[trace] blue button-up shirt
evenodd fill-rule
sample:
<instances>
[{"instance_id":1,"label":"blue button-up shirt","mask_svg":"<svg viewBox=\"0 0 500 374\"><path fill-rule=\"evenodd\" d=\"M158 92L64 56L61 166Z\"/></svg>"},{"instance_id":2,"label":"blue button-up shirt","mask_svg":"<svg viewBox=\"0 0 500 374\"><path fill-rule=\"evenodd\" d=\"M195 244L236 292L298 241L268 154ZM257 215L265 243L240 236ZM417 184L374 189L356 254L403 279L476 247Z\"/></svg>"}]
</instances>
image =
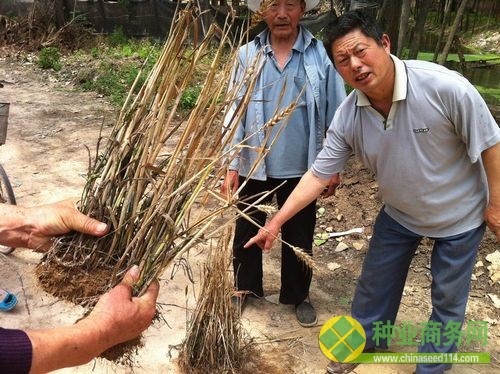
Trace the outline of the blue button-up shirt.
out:
<instances>
[{"instance_id":1,"label":"blue button-up shirt","mask_svg":"<svg viewBox=\"0 0 500 374\"><path fill-rule=\"evenodd\" d=\"M322 44L318 42L310 32L301 26L289 59L281 71L278 66L269 43L269 31L266 29L251 42L240 48L238 61L233 70L232 85L242 80L248 68L257 58L258 62L254 71L259 71L246 112L237 124L230 123L239 102L235 102L229 109L225 118L225 126L238 126L234 130L231 144L234 146L240 144L239 153L231 160L229 168L238 171L241 176L251 175L252 179L265 180L269 177L278 178L299 177L309 168L322 147L327 127L331 122L336 109L345 97L345 91L343 82L330 61ZM288 119L282 121L271 129L265 125L274 115L298 98L298 106ZM252 174L253 165L258 162L259 150L271 144L271 140L282 125L287 125L273 144L264 162L259 162ZM272 131L266 143L266 131ZM246 87L242 87L241 98ZM297 97L302 91L302 97Z\"/></svg>"}]
</instances>

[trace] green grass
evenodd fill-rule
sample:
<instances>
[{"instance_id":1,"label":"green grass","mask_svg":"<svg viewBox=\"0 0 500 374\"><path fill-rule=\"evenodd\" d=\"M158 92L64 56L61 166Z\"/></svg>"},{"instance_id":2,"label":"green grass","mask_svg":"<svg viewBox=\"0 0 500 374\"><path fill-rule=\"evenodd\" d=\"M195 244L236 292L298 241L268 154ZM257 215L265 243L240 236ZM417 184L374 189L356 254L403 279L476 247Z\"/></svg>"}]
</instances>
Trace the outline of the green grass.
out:
<instances>
[{"instance_id":1,"label":"green grass","mask_svg":"<svg viewBox=\"0 0 500 374\"><path fill-rule=\"evenodd\" d=\"M75 70L77 83L83 90L96 92L108 97L111 103L117 106L121 106L140 70L144 69L136 87L136 92L140 89L151 69L159 56L161 49L160 45L150 40L121 39L123 43L116 43L116 35L108 38L102 43L88 50L80 50L65 59L71 70ZM72 69L71 65L77 67Z\"/></svg>"},{"instance_id":2,"label":"green grass","mask_svg":"<svg viewBox=\"0 0 500 374\"><path fill-rule=\"evenodd\" d=\"M41 49L38 59L38 65L43 69L52 69L55 71L59 71L62 67L60 60L61 56L59 49L55 47L48 47Z\"/></svg>"},{"instance_id":3,"label":"green grass","mask_svg":"<svg viewBox=\"0 0 500 374\"><path fill-rule=\"evenodd\" d=\"M496 105L500 105L500 88L495 88L479 86L475 86L478 91L488 103L495 103Z\"/></svg>"},{"instance_id":4,"label":"green grass","mask_svg":"<svg viewBox=\"0 0 500 374\"><path fill-rule=\"evenodd\" d=\"M488 103L496 103L498 106L500 102L500 88L482 87L484 86L475 85L476 88ZM500 55L494 54L465 54L464 57L466 62L482 61L494 63L500 63ZM425 52L421 52L417 55L419 60L432 61L433 53ZM449 54L447 60L447 61L452 62L459 62L458 54Z\"/></svg>"},{"instance_id":5,"label":"green grass","mask_svg":"<svg viewBox=\"0 0 500 374\"><path fill-rule=\"evenodd\" d=\"M141 88L149 72L157 60L162 50L163 45L149 40L124 39L119 31L107 37L100 45L87 50L80 50L65 59L69 69L77 72L77 82L83 90L96 92L108 97L111 103L117 106L122 105L138 73L142 67L143 72L136 87L136 92ZM204 75L203 70L209 68L213 58L211 50L202 59L202 65L194 73L193 83L181 95L180 108L186 111L192 109L195 105L201 90L201 83ZM193 49L189 49L187 53L194 53Z\"/></svg>"},{"instance_id":6,"label":"green grass","mask_svg":"<svg viewBox=\"0 0 500 374\"><path fill-rule=\"evenodd\" d=\"M495 60L500 61L500 55L494 54L465 54L464 57L465 61L469 62L480 61L490 61ZM433 52L419 52L417 59L427 61L432 61L433 57ZM459 62L458 54L454 53L450 53L447 57L447 61L452 61Z\"/></svg>"}]
</instances>

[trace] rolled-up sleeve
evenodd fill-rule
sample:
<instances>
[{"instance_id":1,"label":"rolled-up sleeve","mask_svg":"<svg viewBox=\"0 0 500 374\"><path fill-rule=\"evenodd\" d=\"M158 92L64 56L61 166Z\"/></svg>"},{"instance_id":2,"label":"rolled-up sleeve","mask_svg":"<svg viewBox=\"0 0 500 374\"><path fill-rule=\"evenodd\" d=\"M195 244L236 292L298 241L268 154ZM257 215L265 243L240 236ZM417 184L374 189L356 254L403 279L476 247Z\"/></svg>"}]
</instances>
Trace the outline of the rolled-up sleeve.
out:
<instances>
[{"instance_id":1,"label":"rolled-up sleeve","mask_svg":"<svg viewBox=\"0 0 500 374\"><path fill-rule=\"evenodd\" d=\"M30 340L25 331L0 328L0 373L18 374L25 373L29 373L32 361L32 345Z\"/></svg>"}]
</instances>

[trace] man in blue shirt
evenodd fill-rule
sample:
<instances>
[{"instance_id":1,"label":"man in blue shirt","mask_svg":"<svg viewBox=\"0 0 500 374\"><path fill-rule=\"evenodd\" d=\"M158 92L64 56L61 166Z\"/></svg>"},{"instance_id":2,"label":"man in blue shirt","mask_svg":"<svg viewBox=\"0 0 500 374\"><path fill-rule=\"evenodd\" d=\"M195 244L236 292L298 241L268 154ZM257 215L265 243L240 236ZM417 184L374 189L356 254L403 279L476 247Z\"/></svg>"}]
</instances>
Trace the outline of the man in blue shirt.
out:
<instances>
[{"instance_id":1,"label":"man in blue shirt","mask_svg":"<svg viewBox=\"0 0 500 374\"><path fill-rule=\"evenodd\" d=\"M261 203L271 202L274 194L280 208L302 176L308 169L321 149L327 128L333 118L335 111L345 96L343 81L333 67L322 44L298 22L303 14L317 5L319 0L274 0L262 11L267 28L252 41L239 50L239 60L234 68L231 84L241 82L249 66L257 59L260 63L259 72L247 110L234 132L232 145L244 144L237 156L232 159L221 191L225 194L238 192L241 200L240 209L244 209L267 191L276 190ZM281 290L279 299L281 303L295 305L298 322L305 327L314 326L317 321L316 312L308 300L312 271L298 259L288 244L299 247L311 256L315 221L315 200L283 226L282 237L284 242L282 248ZM257 245L244 250L243 245L257 233L258 227L241 217L236 224L233 248L234 258L233 262L236 288L259 297L263 296L262 252ZM287 118L272 126L265 126L274 116L294 102L298 104ZM254 211L249 214L259 225L264 225L267 216L264 212ZM324 195L331 195L338 184L338 174L331 178L329 186ZM249 0L248 5L253 12L259 10L260 0ZM258 149L268 149L264 161L256 165L259 154ZM227 113L226 118L231 118L237 106L237 102ZM246 182L240 191L239 186Z\"/></svg>"}]
</instances>

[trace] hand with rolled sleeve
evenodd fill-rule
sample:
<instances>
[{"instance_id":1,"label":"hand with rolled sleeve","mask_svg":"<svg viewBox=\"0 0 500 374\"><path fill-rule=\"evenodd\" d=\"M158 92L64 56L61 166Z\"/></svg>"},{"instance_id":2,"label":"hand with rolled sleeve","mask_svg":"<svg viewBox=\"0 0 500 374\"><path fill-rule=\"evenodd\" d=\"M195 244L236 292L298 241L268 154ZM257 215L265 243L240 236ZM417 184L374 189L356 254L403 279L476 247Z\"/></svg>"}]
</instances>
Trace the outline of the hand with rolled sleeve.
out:
<instances>
[{"instance_id":1,"label":"hand with rolled sleeve","mask_svg":"<svg viewBox=\"0 0 500 374\"><path fill-rule=\"evenodd\" d=\"M85 364L108 349L120 343L134 339L150 326L156 310L156 301L159 290L159 285L157 281L153 282L142 297L132 297L132 285L138 280L139 272L138 266L134 266L127 273L122 282L101 297L90 315L71 326L39 330L30 330L26 332L32 344L32 360L30 373L43 373L61 368Z\"/></svg>"},{"instance_id":2,"label":"hand with rolled sleeve","mask_svg":"<svg viewBox=\"0 0 500 374\"><path fill-rule=\"evenodd\" d=\"M156 302L159 291L159 284L156 280L152 282L144 294L139 297L132 297L132 287L139 277L139 268L135 265L125 274L123 281L101 297L90 314L73 325L64 327L25 331L23 339L20 331L16 330L16 344L20 342L24 346L31 344L31 357L21 354L9 359L19 360L15 367L29 367L29 373L42 373L62 368L80 365L88 362L112 346L135 338L150 326L156 310ZM108 226L79 212L75 204L76 200L72 199L32 208L0 204L0 243L4 245L29 248L39 251L44 251L50 248L53 237L75 231L97 236L104 236L109 230ZM0 362L0 371L2 371L2 362ZM4 329L3 333L10 333Z\"/></svg>"}]
</instances>

